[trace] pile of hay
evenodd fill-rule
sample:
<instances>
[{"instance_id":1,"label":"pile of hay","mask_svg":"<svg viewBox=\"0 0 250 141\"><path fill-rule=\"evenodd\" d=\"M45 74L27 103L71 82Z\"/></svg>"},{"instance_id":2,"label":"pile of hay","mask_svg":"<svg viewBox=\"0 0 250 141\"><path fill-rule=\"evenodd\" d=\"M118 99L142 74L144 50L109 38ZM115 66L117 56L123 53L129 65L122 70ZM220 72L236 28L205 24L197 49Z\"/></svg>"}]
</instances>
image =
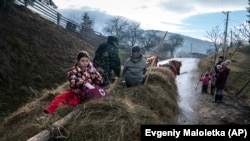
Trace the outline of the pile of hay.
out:
<instances>
[{"instance_id":1,"label":"pile of hay","mask_svg":"<svg viewBox=\"0 0 250 141\"><path fill-rule=\"evenodd\" d=\"M140 140L140 125L145 124L173 124L179 110L177 102L177 89L174 77L170 70L162 67L160 68L153 68L146 85L141 85L136 87L128 88L121 84L123 79L121 78L108 89L110 96L104 99L93 100L80 105L74 108L80 108L81 112L76 116L63 128L61 128L60 132L56 132L55 136L61 136L62 140L69 141L91 140L95 141L102 140L118 140L122 141L133 140ZM40 116L44 107L54 98L54 94L60 93L58 91L53 93L49 92L46 96L26 105L20 109L6 120L5 121L0 129L0 140L3 141L11 140L22 141L26 140L30 138L64 116L73 109L71 108L60 108L57 114L48 120L46 121L36 121L36 117Z\"/></svg>"}]
</instances>

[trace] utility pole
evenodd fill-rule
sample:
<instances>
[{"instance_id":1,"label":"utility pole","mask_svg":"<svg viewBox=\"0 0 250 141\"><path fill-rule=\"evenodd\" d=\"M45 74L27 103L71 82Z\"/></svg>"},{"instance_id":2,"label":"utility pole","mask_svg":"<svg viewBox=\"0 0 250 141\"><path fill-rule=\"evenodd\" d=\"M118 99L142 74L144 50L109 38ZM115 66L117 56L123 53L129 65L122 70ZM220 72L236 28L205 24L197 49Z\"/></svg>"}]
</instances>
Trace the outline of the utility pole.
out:
<instances>
[{"instance_id":1,"label":"utility pole","mask_svg":"<svg viewBox=\"0 0 250 141\"><path fill-rule=\"evenodd\" d=\"M230 55L226 54L228 53L228 49L233 47L232 34L232 28L230 31L230 37L231 35L230 40L230 45L231 46L227 47L225 55L225 59Z\"/></svg>"},{"instance_id":2,"label":"utility pole","mask_svg":"<svg viewBox=\"0 0 250 141\"><path fill-rule=\"evenodd\" d=\"M247 17L249 18L246 22L248 23L248 26L250 26L250 0L248 0L248 4L249 6L246 8L248 13ZM250 45L250 36L248 36L248 41Z\"/></svg>"},{"instance_id":3,"label":"utility pole","mask_svg":"<svg viewBox=\"0 0 250 141\"><path fill-rule=\"evenodd\" d=\"M224 58L226 59L228 47L227 46L227 33L228 23L229 11L225 12L223 11L222 13L226 14L226 22L224 36L224 41L223 54Z\"/></svg>"},{"instance_id":4,"label":"utility pole","mask_svg":"<svg viewBox=\"0 0 250 141\"><path fill-rule=\"evenodd\" d=\"M232 42L233 44L232 39L232 28L230 32L231 36L230 43L230 47L232 47Z\"/></svg>"}]
</instances>

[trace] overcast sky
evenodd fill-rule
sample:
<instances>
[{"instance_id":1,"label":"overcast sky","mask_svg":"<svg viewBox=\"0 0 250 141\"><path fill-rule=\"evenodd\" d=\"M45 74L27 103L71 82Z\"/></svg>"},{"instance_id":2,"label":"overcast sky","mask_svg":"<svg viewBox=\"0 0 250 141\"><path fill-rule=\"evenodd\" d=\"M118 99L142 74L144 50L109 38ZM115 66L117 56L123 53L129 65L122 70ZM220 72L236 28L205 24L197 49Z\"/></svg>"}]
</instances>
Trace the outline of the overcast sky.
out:
<instances>
[{"instance_id":1,"label":"overcast sky","mask_svg":"<svg viewBox=\"0 0 250 141\"><path fill-rule=\"evenodd\" d=\"M121 16L133 21L139 22L142 29L152 29L156 30L167 31L201 39L206 39L205 36L207 33L207 31L211 31L212 27L220 26L223 31L225 28L226 14L222 13L222 11L229 11L229 21L228 30L243 23L247 20L247 16L246 8L248 5L248 0L53 0L58 7L58 11L63 14L63 16L72 18L79 19L84 12L88 12L95 22L95 30L102 32L102 27L111 16Z\"/></svg>"}]
</instances>

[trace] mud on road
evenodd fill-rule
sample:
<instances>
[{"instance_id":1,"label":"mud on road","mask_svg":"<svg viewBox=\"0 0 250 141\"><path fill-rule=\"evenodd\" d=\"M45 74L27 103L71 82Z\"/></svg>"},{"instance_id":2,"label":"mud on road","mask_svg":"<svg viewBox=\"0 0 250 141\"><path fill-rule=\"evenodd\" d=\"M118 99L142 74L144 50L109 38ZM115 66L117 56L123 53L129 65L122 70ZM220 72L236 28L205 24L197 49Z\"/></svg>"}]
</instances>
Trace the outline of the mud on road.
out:
<instances>
[{"instance_id":1,"label":"mud on road","mask_svg":"<svg viewBox=\"0 0 250 141\"><path fill-rule=\"evenodd\" d=\"M200 94L198 97L199 102L197 109L198 123L200 124L204 124L208 125L215 124L221 125L226 124L239 124L241 125L246 124L250 124L250 107L243 103L241 100L229 95L225 93L222 104L219 104L212 102L215 99L209 94Z\"/></svg>"}]
</instances>

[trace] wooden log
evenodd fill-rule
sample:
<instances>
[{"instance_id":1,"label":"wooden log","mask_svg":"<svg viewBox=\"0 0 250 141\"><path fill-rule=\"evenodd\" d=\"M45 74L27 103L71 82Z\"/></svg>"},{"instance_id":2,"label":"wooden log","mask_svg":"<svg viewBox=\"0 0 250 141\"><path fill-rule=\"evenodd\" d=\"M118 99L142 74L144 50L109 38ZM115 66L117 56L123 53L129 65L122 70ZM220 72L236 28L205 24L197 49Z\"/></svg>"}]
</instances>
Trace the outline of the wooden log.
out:
<instances>
[{"instance_id":1,"label":"wooden log","mask_svg":"<svg viewBox=\"0 0 250 141\"><path fill-rule=\"evenodd\" d=\"M58 128L62 127L68 123L72 118L80 112L80 109L76 109L74 110L61 119L52 124L53 127L57 127ZM40 132L34 136L28 139L27 141L47 141L49 140L51 136L51 132L47 129L44 129L44 130Z\"/></svg>"}]
</instances>

